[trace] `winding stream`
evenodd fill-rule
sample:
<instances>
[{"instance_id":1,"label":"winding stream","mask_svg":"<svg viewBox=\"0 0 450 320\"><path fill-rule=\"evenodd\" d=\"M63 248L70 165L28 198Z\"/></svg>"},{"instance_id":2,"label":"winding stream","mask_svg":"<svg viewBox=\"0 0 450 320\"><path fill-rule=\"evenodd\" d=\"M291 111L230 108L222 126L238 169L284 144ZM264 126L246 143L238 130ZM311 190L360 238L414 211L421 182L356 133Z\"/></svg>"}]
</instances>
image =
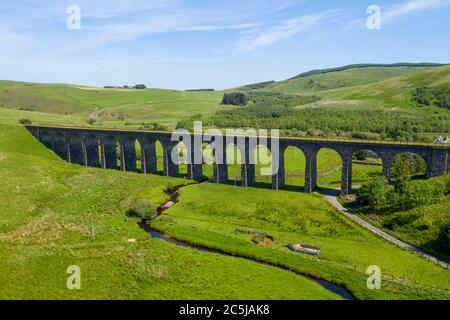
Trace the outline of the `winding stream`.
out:
<instances>
[{"instance_id":1,"label":"winding stream","mask_svg":"<svg viewBox=\"0 0 450 320\"><path fill-rule=\"evenodd\" d=\"M202 246L194 245L174 239L162 232L152 229L149 224L143 222L139 225L148 232L152 238L157 238L172 244L197 251L202 252L207 252L219 254L226 256L237 257L245 259L250 261L267 265L286 271L289 271L301 276L308 278L308 279L317 283L327 290L347 300L353 300L355 299L349 291L345 288L337 285L326 280L314 277L291 270L287 268L270 263L256 260L248 257L232 255L223 251ZM168 201L159 207L158 216L159 216L166 210L178 202L179 198L178 191L184 186L178 186L166 191L166 192L170 197L170 201ZM167 206L168 202L172 204Z\"/></svg>"}]
</instances>

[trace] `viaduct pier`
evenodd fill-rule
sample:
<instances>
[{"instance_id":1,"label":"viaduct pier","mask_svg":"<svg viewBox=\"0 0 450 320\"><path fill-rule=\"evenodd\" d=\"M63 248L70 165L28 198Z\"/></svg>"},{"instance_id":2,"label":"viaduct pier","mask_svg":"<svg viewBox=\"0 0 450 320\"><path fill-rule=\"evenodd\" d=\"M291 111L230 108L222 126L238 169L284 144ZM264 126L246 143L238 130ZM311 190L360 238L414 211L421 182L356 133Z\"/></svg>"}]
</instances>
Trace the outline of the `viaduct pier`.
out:
<instances>
[{"instance_id":1,"label":"viaduct pier","mask_svg":"<svg viewBox=\"0 0 450 320\"><path fill-rule=\"evenodd\" d=\"M285 182L285 150L290 146L295 147L302 151L306 159L305 178L305 192L313 192L317 186L317 155L321 148L328 148L334 150L338 153L342 160L341 191L343 195L352 193L352 167L353 155L359 150L369 150L377 154L382 162L384 176L390 178L392 161L397 154L404 153L413 153L422 157L426 164L426 177L430 178L448 173L450 164L449 156L450 150L449 146L402 143L390 143L373 141L331 140L326 139L320 140L303 138L277 138L275 142L271 137L256 137L256 143L251 143L250 137L234 136L227 136L223 141L222 150L226 150L229 144L235 144L239 149L241 156L241 186L248 187L254 185L256 180L255 164L251 160L252 156L256 151L257 146L263 143L272 154L272 163L276 164L278 169L272 176L272 189L283 189ZM179 176L179 170L178 161L174 161L173 155L177 153L179 142L172 139L172 133L168 132L134 131L42 126L27 126L28 131L47 147L52 150L60 157L70 163L107 169L119 169L125 171L137 171L137 164L136 141L140 144L141 173L146 174L156 173L157 168L156 141L160 142L163 148L163 171L165 176ZM215 138L206 134L200 136L191 134L183 137L184 143L188 140L193 148L188 148L187 179L198 180L203 177L202 164L192 160L202 154L202 146L195 147L194 139L199 138L203 141L210 141L211 146L216 143ZM214 152L213 180L217 183L228 183L228 165L226 152ZM276 145L277 152L272 152Z\"/></svg>"}]
</instances>

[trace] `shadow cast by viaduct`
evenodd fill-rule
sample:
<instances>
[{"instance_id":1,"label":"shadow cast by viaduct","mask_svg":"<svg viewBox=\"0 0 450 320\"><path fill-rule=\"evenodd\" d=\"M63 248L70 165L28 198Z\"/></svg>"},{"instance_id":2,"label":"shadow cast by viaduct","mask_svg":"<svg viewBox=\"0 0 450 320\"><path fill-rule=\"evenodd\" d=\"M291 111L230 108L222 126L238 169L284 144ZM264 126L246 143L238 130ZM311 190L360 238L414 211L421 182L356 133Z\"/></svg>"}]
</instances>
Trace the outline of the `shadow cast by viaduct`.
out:
<instances>
[{"instance_id":1,"label":"shadow cast by viaduct","mask_svg":"<svg viewBox=\"0 0 450 320\"><path fill-rule=\"evenodd\" d=\"M163 148L163 171L166 176L179 176L179 170L178 161L174 161L173 154L177 154L178 141L172 141L172 134L168 132L149 132L53 127L40 126L27 126L28 130L42 143L63 159L71 163L108 169L115 169L119 168L124 171L137 171L136 141L140 142L141 150L140 158L141 164L141 173L146 174L156 173L157 169L156 141L160 142ZM276 145L280 152L272 153L273 163L278 163L278 172L272 175L272 188L277 190L285 187L285 150L291 146L298 148L304 153L306 161L305 176L305 192L309 193L317 189L317 154L323 148L328 148L336 151L342 160L341 193L348 194L352 192L352 161L354 153L361 150L369 150L377 154L382 161L383 175L390 179L391 163L395 156L400 153L413 153L422 157L426 164L426 177L429 178L446 174L450 166L449 153L450 148L442 145L389 144L380 142L374 142L317 140L289 138L279 138ZM250 143L248 138L244 138L245 144L237 144L237 136L230 139L223 139L223 151L229 143L238 145L241 156L241 185L246 187L256 185L255 165L249 160L260 142ZM221 153L222 160L214 162L213 169L213 180L217 183L228 183L228 165L226 159L226 153ZM203 176L203 166L193 161L188 161L187 168L187 178L194 180L200 180ZM196 151L202 153L201 144L197 151L194 145L195 135L188 135L191 143L188 159L194 159ZM270 152L272 150L273 141L268 137L264 142ZM210 137L202 136L207 141L215 140ZM213 155L218 158L218 153Z\"/></svg>"}]
</instances>

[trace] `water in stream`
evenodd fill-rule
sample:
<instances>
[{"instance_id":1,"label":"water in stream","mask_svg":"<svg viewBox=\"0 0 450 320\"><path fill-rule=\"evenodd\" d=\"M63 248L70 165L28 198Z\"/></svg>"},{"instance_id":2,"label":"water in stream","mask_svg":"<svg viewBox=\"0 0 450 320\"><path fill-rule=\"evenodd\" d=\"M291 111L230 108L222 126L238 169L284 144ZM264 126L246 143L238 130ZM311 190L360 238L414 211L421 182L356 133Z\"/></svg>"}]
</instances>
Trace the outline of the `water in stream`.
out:
<instances>
[{"instance_id":1,"label":"water in stream","mask_svg":"<svg viewBox=\"0 0 450 320\"><path fill-rule=\"evenodd\" d=\"M223 255L233 256L222 251L205 247L188 244L184 242L173 239L165 234L152 229L149 225L143 221L140 225L148 232L152 238L157 238L173 244L179 246L202 252L211 252ZM354 300L354 298L349 291L342 287L325 280L297 273L291 270L277 266L267 263L244 257L239 257L251 261L268 265L279 268L285 271L290 271L305 277L317 283L327 290L332 292L347 300ZM172 205L177 203L179 199L178 191L184 186L176 186L165 192L170 196L170 200L161 206L158 215L161 215L165 210L169 209ZM170 206L166 206L168 202L172 202Z\"/></svg>"},{"instance_id":2,"label":"water in stream","mask_svg":"<svg viewBox=\"0 0 450 320\"><path fill-rule=\"evenodd\" d=\"M182 247L187 248L201 252L211 252L219 254L232 256L228 254L221 251L208 248L200 246L192 245L171 238L167 235L163 233L150 229L150 236L153 238L157 238ZM347 300L354 300L354 298L346 289L342 287L325 280L316 278L309 276L301 275L317 283L321 286L327 290L332 292ZM257 261L243 257L240 257L251 261L264 264L273 266L272 264ZM286 269L281 269L287 271L291 271Z\"/></svg>"}]
</instances>

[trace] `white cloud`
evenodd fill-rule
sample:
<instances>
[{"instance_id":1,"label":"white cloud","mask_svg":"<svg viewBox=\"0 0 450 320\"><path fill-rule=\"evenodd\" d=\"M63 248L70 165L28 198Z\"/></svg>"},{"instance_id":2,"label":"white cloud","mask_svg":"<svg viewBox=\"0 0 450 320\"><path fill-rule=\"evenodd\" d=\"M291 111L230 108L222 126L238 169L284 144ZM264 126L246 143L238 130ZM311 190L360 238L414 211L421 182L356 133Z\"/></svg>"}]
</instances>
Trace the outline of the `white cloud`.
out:
<instances>
[{"instance_id":1,"label":"white cloud","mask_svg":"<svg viewBox=\"0 0 450 320\"><path fill-rule=\"evenodd\" d=\"M382 23L388 23L393 22L403 17L413 14L442 7L450 4L450 0L410 0L405 2L392 5L381 10L382 18ZM361 17L348 21L342 29L342 30L346 30L356 28L366 28L366 23L367 17Z\"/></svg>"},{"instance_id":2,"label":"white cloud","mask_svg":"<svg viewBox=\"0 0 450 320\"><path fill-rule=\"evenodd\" d=\"M433 9L446 5L450 5L450 0L410 0L390 7L386 10L382 10L382 17L383 21L391 21L401 17L415 13L421 12L426 10Z\"/></svg>"},{"instance_id":3,"label":"white cloud","mask_svg":"<svg viewBox=\"0 0 450 320\"><path fill-rule=\"evenodd\" d=\"M279 24L271 28L260 31L255 30L254 34L241 39L238 44L239 48L243 51L253 51L259 48L270 46L281 41L288 39L300 33L311 29L319 24L319 23L334 17L340 12L337 10L329 10L321 13L301 16L293 19L286 20Z\"/></svg>"}]
</instances>

